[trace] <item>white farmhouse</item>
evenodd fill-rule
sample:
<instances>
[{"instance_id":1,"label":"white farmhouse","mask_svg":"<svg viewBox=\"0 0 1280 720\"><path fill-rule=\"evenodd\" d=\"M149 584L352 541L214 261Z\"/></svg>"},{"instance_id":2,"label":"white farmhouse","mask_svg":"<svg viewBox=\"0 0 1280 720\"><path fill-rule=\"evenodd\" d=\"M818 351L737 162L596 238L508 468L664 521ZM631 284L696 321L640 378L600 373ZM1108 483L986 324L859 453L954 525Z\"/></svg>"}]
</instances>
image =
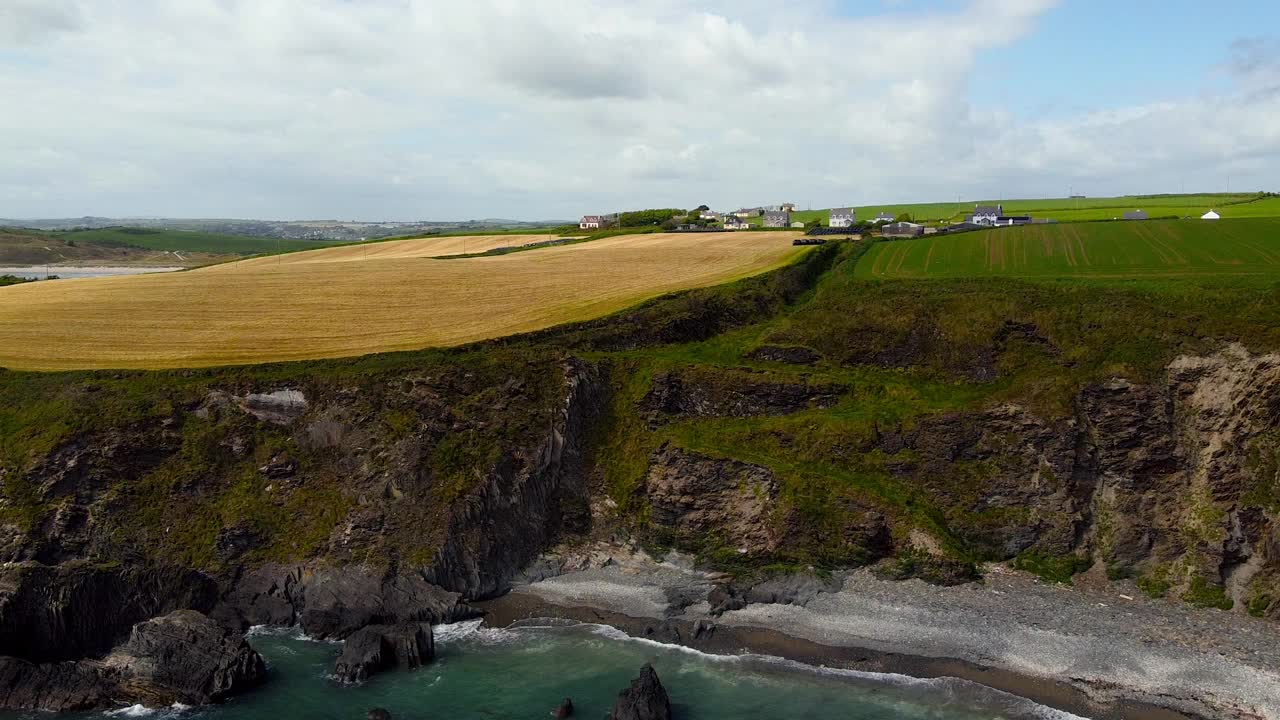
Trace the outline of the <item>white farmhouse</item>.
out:
<instances>
[{"instance_id":1,"label":"white farmhouse","mask_svg":"<svg viewBox=\"0 0 1280 720\"><path fill-rule=\"evenodd\" d=\"M847 228L853 226L856 222L856 211L851 208L838 208L830 210L830 214L828 226L832 228Z\"/></svg>"},{"instance_id":2,"label":"white farmhouse","mask_svg":"<svg viewBox=\"0 0 1280 720\"><path fill-rule=\"evenodd\" d=\"M993 206L975 206L975 210L969 221L976 224L988 226L994 226L998 224L1000 219L1004 214L1002 205L998 204Z\"/></svg>"}]
</instances>

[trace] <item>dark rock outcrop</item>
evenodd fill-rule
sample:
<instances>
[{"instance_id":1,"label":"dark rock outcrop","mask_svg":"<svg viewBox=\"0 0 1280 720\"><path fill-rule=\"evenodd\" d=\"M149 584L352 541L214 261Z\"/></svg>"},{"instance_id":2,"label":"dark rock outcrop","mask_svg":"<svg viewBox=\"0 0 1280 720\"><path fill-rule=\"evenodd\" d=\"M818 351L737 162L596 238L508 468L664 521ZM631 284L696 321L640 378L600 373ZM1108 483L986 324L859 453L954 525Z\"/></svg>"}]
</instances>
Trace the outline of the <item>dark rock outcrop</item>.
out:
<instances>
[{"instance_id":1,"label":"dark rock outcrop","mask_svg":"<svg viewBox=\"0 0 1280 720\"><path fill-rule=\"evenodd\" d=\"M482 486L452 507L447 538L425 574L428 581L471 599L489 598L508 589L510 580L535 558L567 523L577 531L586 530L588 497L584 456L588 430L602 412L607 392L598 368L573 358L564 365L565 400L540 444L526 452L504 454Z\"/></svg>"},{"instance_id":2,"label":"dark rock outcrop","mask_svg":"<svg viewBox=\"0 0 1280 720\"><path fill-rule=\"evenodd\" d=\"M650 664L646 664L641 669L639 676L631 683L630 687L622 691L616 701L610 716L610 720L670 720L672 712L669 698L656 673Z\"/></svg>"},{"instance_id":3,"label":"dark rock outcrop","mask_svg":"<svg viewBox=\"0 0 1280 720\"><path fill-rule=\"evenodd\" d=\"M747 356L751 359L767 362L776 362L797 365L813 365L822 359L821 355L813 349L801 346L763 345L752 350Z\"/></svg>"},{"instance_id":4,"label":"dark rock outcrop","mask_svg":"<svg viewBox=\"0 0 1280 720\"><path fill-rule=\"evenodd\" d=\"M136 623L179 609L209 610L217 600L217 586L211 579L197 572L172 568L127 568L70 562L56 566L22 563L0 569L0 652L36 663L47 663L101 656L126 638Z\"/></svg>"},{"instance_id":5,"label":"dark rock outcrop","mask_svg":"<svg viewBox=\"0 0 1280 720\"><path fill-rule=\"evenodd\" d=\"M315 567L268 565L245 576L228 595L219 615L238 616L248 625L298 625L312 637L342 639L369 625L423 622L435 624L453 622L478 616L478 612L461 601L460 594L444 590L426 581L421 574L409 572L396 573L363 566Z\"/></svg>"},{"instance_id":6,"label":"dark rock outcrop","mask_svg":"<svg viewBox=\"0 0 1280 720\"><path fill-rule=\"evenodd\" d=\"M720 533L726 541L748 554L770 553L777 548L781 536L771 517L777 492L776 480L771 470L763 467L735 461L714 459L665 444L654 453L646 478L645 491L650 501L652 522L671 531L686 542L700 541L712 532Z\"/></svg>"},{"instance_id":7,"label":"dark rock outcrop","mask_svg":"<svg viewBox=\"0 0 1280 720\"><path fill-rule=\"evenodd\" d=\"M566 697L557 707L552 713L553 718L562 719L572 717L574 713L574 706L571 698Z\"/></svg>"},{"instance_id":8,"label":"dark rock outcrop","mask_svg":"<svg viewBox=\"0 0 1280 720\"><path fill-rule=\"evenodd\" d=\"M434 642L431 626L425 623L407 623L399 625L371 625L356 631L345 640L343 650L334 667L333 677L340 682L349 683L362 682L378 672L394 668L415 669L430 662L434 657Z\"/></svg>"},{"instance_id":9,"label":"dark rock outcrop","mask_svg":"<svg viewBox=\"0 0 1280 720\"><path fill-rule=\"evenodd\" d=\"M754 585L744 593L747 603L763 603L786 604L805 606L820 594L839 591L842 583L839 578L833 576L821 577L813 573L796 573L772 578Z\"/></svg>"},{"instance_id":10,"label":"dark rock outcrop","mask_svg":"<svg viewBox=\"0 0 1280 720\"><path fill-rule=\"evenodd\" d=\"M86 711L102 707L111 702L116 686L97 664L89 661L74 661L38 664L13 657L0 656L0 710L32 710L48 712Z\"/></svg>"},{"instance_id":11,"label":"dark rock outcrop","mask_svg":"<svg viewBox=\"0 0 1280 720\"><path fill-rule=\"evenodd\" d=\"M136 625L128 640L104 658L50 663L35 663L12 657L0 657L0 709L56 711L90 710L108 707L122 701L156 707L180 703L193 705L217 702L258 685L266 678L265 663L240 635L228 630L202 614L191 610L181 610Z\"/></svg>"},{"instance_id":12,"label":"dark rock outcrop","mask_svg":"<svg viewBox=\"0 0 1280 720\"><path fill-rule=\"evenodd\" d=\"M221 626L203 614L187 609L137 624L127 642L104 660L103 664L111 674L119 676L120 692L134 701L153 707L174 704L199 705L219 701L258 685L266 678L265 662L241 636Z\"/></svg>"},{"instance_id":13,"label":"dark rock outcrop","mask_svg":"<svg viewBox=\"0 0 1280 720\"><path fill-rule=\"evenodd\" d=\"M836 385L772 381L741 373L688 371L661 373L655 376L651 389L641 403L641 409L651 428L655 428L670 420L697 417L749 417L783 415L808 409L830 407L838 401L843 389Z\"/></svg>"}]
</instances>

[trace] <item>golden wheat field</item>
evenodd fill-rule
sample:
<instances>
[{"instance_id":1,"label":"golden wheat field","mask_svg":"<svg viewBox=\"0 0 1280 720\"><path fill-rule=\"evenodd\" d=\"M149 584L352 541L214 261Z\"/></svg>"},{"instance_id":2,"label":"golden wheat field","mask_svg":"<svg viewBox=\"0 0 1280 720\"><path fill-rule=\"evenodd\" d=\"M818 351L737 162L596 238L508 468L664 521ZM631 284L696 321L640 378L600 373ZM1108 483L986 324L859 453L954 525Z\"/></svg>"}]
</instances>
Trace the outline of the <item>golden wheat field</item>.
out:
<instances>
[{"instance_id":1,"label":"golden wheat field","mask_svg":"<svg viewBox=\"0 0 1280 720\"><path fill-rule=\"evenodd\" d=\"M272 264L280 265L305 264L390 259L429 258L485 252L496 248L520 246L528 243L543 242L558 239L552 235L483 235L469 236L432 237L349 245L253 259L233 264L237 272L246 268ZM218 266L224 270L231 266Z\"/></svg>"},{"instance_id":2,"label":"golden wheat field","mask_svg":"<svg viewBox=\"0 0 1280 720\"><path fill-rule=\"evenodd\" d=\"M790 245L797 233L714 233L625 236L498 256L445 260L422 257L418 240L371 244L367 259L353 248L332 248L215 266L187 272L39 282L0 288L0 366L18 369L169 368L350 356L376 352L456 345L601 316L663 293L724 282L779 267L806 250Z\"/></svg>"}]
</instances>

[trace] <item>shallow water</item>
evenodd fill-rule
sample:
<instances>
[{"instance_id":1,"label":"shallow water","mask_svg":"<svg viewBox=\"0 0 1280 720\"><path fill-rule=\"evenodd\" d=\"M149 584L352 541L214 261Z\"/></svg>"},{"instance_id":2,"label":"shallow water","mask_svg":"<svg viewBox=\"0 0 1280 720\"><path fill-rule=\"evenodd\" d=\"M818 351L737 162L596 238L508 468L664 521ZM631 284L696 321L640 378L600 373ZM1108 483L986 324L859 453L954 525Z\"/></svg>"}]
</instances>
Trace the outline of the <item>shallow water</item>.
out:
<instances>
[{"instance_id":1,"label":"shallow water","mask_svg":"<svg viewBox=\"0 0 1280 720\"><path fill-rule=\"evenodd\" d=\"M20 267L0 267L0 275L12 275L23 278L44 280L49 274L62 279L93 277L102 277L120 275L131 275L158 272L172 272L185 269L181 267L146 267L142 266L126 267L94 266L24 266Z\"/></svg>"},{"instance_id":2,"label":"shallow water","mask_svg":"<svg viewBox=\"0 0 1280 720\"><path fill-rule=\"evenodd\" d=\"M336 644L310 641L288 632L253 633L251 642L267 660L273 677L267 687L215 708L153 712L131 707L114 712L114 716L145 715L155 720L258 720L289 718L363 720L371 707L386 707L396 719L545 719L563 697L573 698L577 718L605 719L619 690L627 686L644 662L652 662L670 695L678 720L793 720L823 718L850 720L1017 720L1036 718L1074 718L1019 698L960 680L918 680L899 676L821 670L762 656L714 657L677 647L628 638L613 629L590 625L525 627L507 630L480 629L477 622L437 627L437 660L419 671L387 673L357 687L336 687L326 677L340 648ZM49 719L50 715L0 715L5 720L20 717Z\"/></svg>"}]
</instances>

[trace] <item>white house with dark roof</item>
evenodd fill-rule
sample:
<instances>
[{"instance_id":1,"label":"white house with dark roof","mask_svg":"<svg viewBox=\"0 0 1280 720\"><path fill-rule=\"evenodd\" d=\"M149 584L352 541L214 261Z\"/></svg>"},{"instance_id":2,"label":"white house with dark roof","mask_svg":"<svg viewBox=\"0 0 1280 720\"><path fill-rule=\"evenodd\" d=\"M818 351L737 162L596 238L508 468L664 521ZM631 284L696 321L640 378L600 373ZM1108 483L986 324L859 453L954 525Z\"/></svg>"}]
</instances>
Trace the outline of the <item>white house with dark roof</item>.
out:
<instances>
[{"instance_id":1,"label":"white house with dark roof","mask_svg":"<svg viewBox=\"0 0 1280 720\"><path fill-rule=\"evenodd\" d=\"M724 219L722 228L726 230L744 230L749 228L750 224L744 219L732 215L728 215Z\"/></svg>"},{"instance_id":2,"label":"white house with dark roof","mask_svg":"<svg viewBox=\"0 0 1280 720\"><path fill-rule=\"evenodd\" d=\"M993 226L997 225L1004 214L1002 204L991 206L976 206L973 215L969 218L969 222L981 225Z\"/></svg>"},{"instance_id":3,"label":"white house with dark roof","mask_svg":"<svg viewBox=\"0 0 1280 720\"><path fill-rule=\"evenodd\" d=\"M895 221L895 216L885 211L880 211L872 222L877 223L891 223Z\"/></svg>"},{"instance_id":4,"label":"white house with dark roof","mask_svg":"<svg viewBox=\"0 0 1280 720\"><path fill-rule=\"evenodd\" d=\"M828 226L832 228L847 228L853 226L856 222L856 211L851 208L838 208L830 210L830 214Z\"/></svg>"},{"instance_id":5,"label":"white house with dark roof","mask_svg":"<svg viewBox=\"0 0 1280 720\"><path fill-rule=\"evenodd\" d=\"M790 227L790 213L785 211L777 210L779 211L766 211L764 214L764 219L763 226L769 228L783 228Z\"/></svg>"},{"instance_id":6,"label":"white house with dark roof","mask_svg":"<svg viewBox=\"0 0 1280 720\"><path fill-rule=\"evenodd\" d=\"M600 229L604 225L606 221L604 216L592 215L582 216L580 221L579 228L584 230L589 229Z\"/></svg>"}]
</instances>

